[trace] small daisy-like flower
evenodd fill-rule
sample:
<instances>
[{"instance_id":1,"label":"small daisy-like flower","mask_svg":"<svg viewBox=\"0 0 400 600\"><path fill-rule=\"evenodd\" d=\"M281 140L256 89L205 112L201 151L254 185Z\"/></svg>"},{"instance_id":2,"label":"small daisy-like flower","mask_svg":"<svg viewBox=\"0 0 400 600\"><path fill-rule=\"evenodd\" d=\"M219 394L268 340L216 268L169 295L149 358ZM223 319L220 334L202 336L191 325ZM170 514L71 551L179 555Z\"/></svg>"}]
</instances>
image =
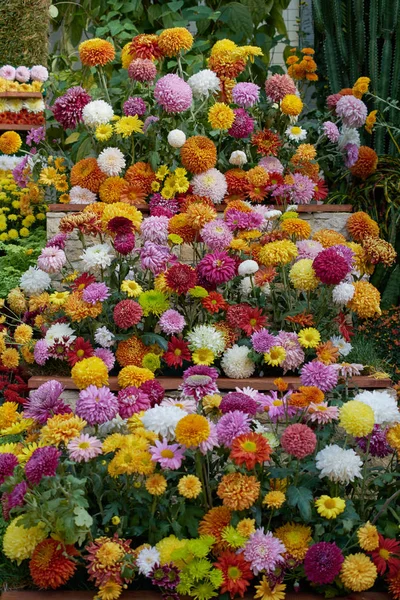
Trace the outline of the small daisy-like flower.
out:
<instances>
[{"instance_id":1,"label":"small daisy-like flower","mask_svg":"<svg viewBox=\"0 0 400 600\"><path fill-rule=\"evenodd\" d=\"M307 131L301 127L296 125L295 125L288 127L285 132L286 136L292 141L299 142L306 139L307 135Z\"/></svg>"}]
</instances>

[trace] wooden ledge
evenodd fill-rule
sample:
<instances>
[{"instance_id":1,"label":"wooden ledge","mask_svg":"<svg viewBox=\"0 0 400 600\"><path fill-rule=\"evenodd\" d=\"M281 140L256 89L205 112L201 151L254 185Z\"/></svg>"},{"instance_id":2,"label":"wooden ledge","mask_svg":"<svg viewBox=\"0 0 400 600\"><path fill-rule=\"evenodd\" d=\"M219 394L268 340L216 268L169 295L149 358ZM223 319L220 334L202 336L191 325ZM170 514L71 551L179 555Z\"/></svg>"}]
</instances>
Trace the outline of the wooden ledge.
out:
<instances>
[{"instance_id":1,"label":"wooden ledge","mask_svg":"<svg viewBox=\"0 0 400 600\"><path fill-rule=\"evenodd\" d=\"M337 205L331 204L323 204L321 205L313 204L307 205L298 205L297 212L302 213L337 213L352 212L353 208L350 204ZM49 204L49 212L79 212L84 209L87 205L75 204L64 204L58 203L58 204ZM144 213L150 212L147 204L143 203L136 205L137 209ZM223 203L216 206L217 212L223 212L227 204ZM273 209L280 210L282 207L278 205L273 205Z\"/></svg>"},{"instance_id":2,"label":"wooden ledge","mask_svg":"<svg viewBox=\"0 0 400 600\"><path fill-rule=\"evenodd\" d=\"M237 387L241 388L246 387L251 387L260 391L265 391L278 390L273 382L276 377L255 377L244 379L232 379L225 377L219 377L217 383L219 390L233 390ZM374 389L378 388L383 389L392 387L392 383L390 379L377 379L367 376L357 376L349 379L349 388ZM50 376L33 376L28 381L28 388L32 390L36 389L45 382L51 379L55 379L61 383L66 390L74 390L78 389L75 385L70 377L60 377L48 375ZM170 391L177 390L183 381L181 377L171 377L161 376L156 378L166 391ZM283 377L284 381L289 385L289 389L297 389L301 384L300 377ZM117 377L110 377L109 382L110 390L117 391L119 388L117 381Z\"/></svg>"},{"instance_id":3,"label":"wooden ledge","mask_svg":"<svg viewBox=\"0 0 400 600\"><path fill-rule=\"evenodd\" d=\"M23 131L28 131L32 129L36 129L44 126L45 122L41 123L43 124L1 124L0 122L0 130Z\"/></svg>"},{"instance_id":4,"label":"wooden ledge","mask_svg":"<svg viewBox=\"0 0 400 600\"><path fill-rule=\"evenodd\" d=\"M40 92L35 92L23 91L19 92L15 91L10 91L6 92L1 92L0 94L0 98L6 98L4 99L11 98L42 98L42 93Z\"/></svg>"}]
</instances>

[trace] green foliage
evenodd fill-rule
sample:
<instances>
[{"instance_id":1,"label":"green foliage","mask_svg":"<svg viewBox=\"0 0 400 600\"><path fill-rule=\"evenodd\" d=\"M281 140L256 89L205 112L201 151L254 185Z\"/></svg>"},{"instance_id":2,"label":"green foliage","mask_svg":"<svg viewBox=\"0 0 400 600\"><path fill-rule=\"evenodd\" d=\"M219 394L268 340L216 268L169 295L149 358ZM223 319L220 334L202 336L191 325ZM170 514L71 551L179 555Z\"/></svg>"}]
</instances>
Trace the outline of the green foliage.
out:
<instances>
[{"instance_id":1,"label":"green foliage","mask_svg":"<svg viewBox=\"0 0 400 600\"><path fill-rule=\"evenodd\" d=\"M48 55L48 37L50 17L49 8L51 0L2 0L0 8L0 50L1 64L10 64L15 66L24 65L29 67L39 64L47 65Z\"/></svg>"},{"instance_id":2,"label":"green foliage","mask_svg":"<svg viewBox=\"0 0 400 600\"><path fill-rule=\"evenodd\" d=\"M6 297L10 289L17 286L21 275L32 265L35 265L37 258L46 242L46 233L44 229L38 229L27 239L20 238L17 243L13 244L0 242L0 297Z\"/></svg>"},{"instance_id":3,"label":"green foliage","mask_svg":"<svg viewBox=\"0 0 400 600\"><path fill-rule=\"evenodd\" d=\"M360 351L362 352L362 346L371 348L381 356L386 356L386 369L392 372L393 376L396 381L400 381L400 347L399 343L400 337L400 307L398 306L382 312L384 313L378 318L365 321L359 328L360 333L354 338L360 341ZM353 343L354 348L351 357L352 357L356 347Z\"/></svg>"},{"instance_id":4,"label":"green foliage","mask_svg":"<svg viewBox=\"0 0 400 600\"><path fill-rule=\"evenodd\" d=\"M378 346L375 339L365 334L366 328L361 324L351 341L352 347L351 353L346 358L346 362L361 364L375 372L389 372L392 376L394 368L389 363L389 361L382 359L382 351Z\"/></svg>"}]
</instances>

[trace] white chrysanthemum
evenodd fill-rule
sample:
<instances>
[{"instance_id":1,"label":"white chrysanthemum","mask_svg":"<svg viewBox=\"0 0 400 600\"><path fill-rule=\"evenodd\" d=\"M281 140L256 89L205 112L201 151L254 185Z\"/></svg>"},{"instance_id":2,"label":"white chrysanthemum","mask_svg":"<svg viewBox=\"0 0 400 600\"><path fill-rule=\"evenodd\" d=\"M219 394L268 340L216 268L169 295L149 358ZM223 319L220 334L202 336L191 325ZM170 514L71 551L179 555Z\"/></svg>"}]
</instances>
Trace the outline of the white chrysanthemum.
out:
<instances>
[{"instance_id":1,"label":"white chrysanthemum","mask_svg":"<svg viewBox=\"0 0 400 600\"><path fill-rule=\"evenodd\" d=\"M307 131L301 127L299 126L291 126L286 129L285 133L288 138L292 141L299 142L304 140L307 136Z\"/></svg>"},{"instance_id":2,"label":"white chrysanthemum","mask_svg":"<svg viewBox=\"0 0 400 600\"><path fill-rule=\"evenodd\" d=\"M206 348L212 351L216 355L221 354L225 348L225 340L223 334L211 325L197 325L187 336L189 347L192 351L202 348Z\"/></svg>"},{"instance_id":3,"label":"white chrysanthemum","mask_svg":"<svg viewBox=\"0 0 400 600\"><path fill-rule=\"evenodd\" d=\"M83 271L98 271L102 268L110 266L112 261L113 257L111 253L111 248L108 244L104 243L94 245L84 250L83 253L80 257L83 263Z\"/></svg>"},{"instance_id":4,"label":"white chrysanthemum","mask_svg":"<svg viewBox=\"0 0 400 600\"><path fill-rule=\"evenodd\" d=\"M179 129L175 129L170 131L168 135L167 140L170 146L174 148L179 148L183 146L185 144L186 140L186 136L184 132Z\"/></svg>"},{"instance_id":5,"label":"white chrysanthemum","mask_svg":"<svg viewBox=\"0 0 400 600\"><path fill-rule=\"evenodd\" d=\"M346 484L353 482L356 477L362 478L362 471L361 473L362 462L360 458L353 449L344 449L335 444L327 446L316 455L316 466L320 473L319 477L322 478L326 476L331 481Z\"/></svg>"},{"instance_id":6,"label":"white chrysanthemum","mask_svg":"<svg viewBox=\"0 0 400 600\"><path fill-rule=\"evenodd\" d=\"M103 100L97 100L90 102L83 108L82 117L84 124L90 127L96 127L102 124L107 124L111 120L114 115L113 109L111 105Z\"/></svg>"},{"instance_id":7,"label":"white chrysanthemum","mask_svg":"<svg viewBox=\"0 0 400 600\"><path fill-rule=\"evenodd\" d=\"M0 158L0 171L2 170L6 171L8 170L12 170L22 161L24 157L15 156L1 155Z\"/></svg>"},{"instance_id":8,"label":"white chrysanthemum","mask_svg":"<svg viewBox=\"0 0 400 600\"><path fill-rule=\"evenodd\" d=\"M265 212L265 218L269 220L275 220L279 218L282 214L283 213L279 210L269 210Z\"/></svg>"},{"instance_id":9,"label":"white chrysanthemum","mask_svg":"<svg viewBox=\"0 0 400 600\"><path fill-rule=\"evenodd\" d=\"M119 148L111 147L107 147L102 151L98 157L97 162L100 170L108 176L118 176L125 167L126 166L126 162L123 154Z\"/></svg>"},{"instance_id":10,"label":"white chrysanthemum","mask_svg":"<svg viewBox=\"0 0 400 600\"><path fill-rule=\"evenodd\" d=\"M215 168L211 168L205 172L194 176L191 182L194 194L201 196L205 196L211 199L216 204L221 203L227 191L228 187L224 174L219 171Z\"/></svg>"},{"instance_id":11,"label":"white chrysanthemum","mask_svg":"<svg viewBox=\"0 0 400 600\"><path fill-rule=\"evenodd\" d=\"M240 346L236 344L225 352L221 361L221 365L227 377L236 379L247 378L253 374L255 369L255 365L249 356L250 350L247 346Z\"/></svg>"},{"instance_id":12,"label":"white chrysanthemum","mask_svg":"<svg viewBox=\"0 0 400 600\"><path fill-rule=\"evenodd\" d=\"M373 391L364 391L357 394L353 399L364 403L371 407L374 413L375 420L375 424L380 425L391 425L400 422L400 414L397 403L396 398L387 391L385 390L375 390Z\"/></svg>"},{"instance_id":13,"label":"white chrysanthemum","mask_svg":"<svg viewBox=\"0 0 400 600\"><path fill-rule=\"evenodd\" d=\"M194 97L201 98L207 98L210 94L214 94L220 90L221 86L220 81L217 75L212 71L208 69L204 69L193 75L189 78L187 82L191 88L193 93Z\"/></svg>"},{"instance_id":14,"label":"white chrysanthemum","mask_svg":"<svg viewBox=\"0 0 400 600\"><path fill-rule=\"evenodd\" d=\"M332 299L335 304L342 306L346 305L353 297L355 292L355 289L353 285L349 283L342 282L335 286L332 291Z\"/></svg>"},{"instance_id":15,"label":"white chrysanthemum","mask_svg":"<svg viewBox=\"0 0 400 600\"><path fill-rule=\"evenodd\" d=\"M36 98L32 98L30 99L26 99L23 104L24 104L24 108L25 108L30 112L37 114L43 112L45 109L45 104L43 100L41 99Z\"/></svg>"},{"instance_id":16,"label":"white chrysanthemum","mask_svg":"<svg viewBox=\"0 0 400 600\"><path fill-rule=\"evenodd\" d=\"M259 266L257 262L249 259L244 261L239 265L238 270L238 274L242 276L251 275L255 273L259 270Z\"/></svg>"},{"instance_id":17,"label":"white chrysanthemum","mask_svg":"<svg viewBox=\"0 0 400 600\"><path fill-rule=\"evenodd\" d=\"M98 430L98 435L100 438L104 438L109 435L116 433L129 434L129 430L126 419L122 419L119 414L111 420L99 425Z\"/></svg>"},{"instance_id":18,"label":"white chrysanthemum","mask_svg":"<svg viewBox=\"0 0 400 600\"><path fill-rule=\"evenodd\" d=\"M145 576L148 576L156 564L160 564L160 555L158 551L154 546L150 548L145 548L139 552L136 561L136 566L138 567L139 573Z\"/></svg>"},{"instance_id":19,"label":"white chrysanthemum","mask_svg":"<svg viewBox=\"0 0 400 600\"><path fill-rule=\"evenodd\" d=\"M5 107L4 107L6 112L17 113L18 113L22 110L23 106L23 104L22 100L15 98L14 98L5 102Z\"/></svg>"},{"instance_id":20,"label":"white chrysanthemum","mask_svg":"<svg viewBox=\"0 0 400 600\"><path fill-rule=\"evenodd\" d=\"M90 204L96 202L96 194L86 188L79 186L74 186L69 190L70 202L72 204Z\"/></svg>"},{"instance_id":21,"label":"white chrysanthemum","mask_svg":"<svg viewBox=\"0 0 400 600\"><path fill-rule=\"evenodd\" d=\"M40 294L50 287L51 283L51 279L49 275L45 272L37 267L32 266L24 273L23 273L20 279L20 286L23 291L29 295L33 295Z\"/></svg>"},{"instance_id":22,"label":"white chrysanthemum","mask_svg":"<svg viewBox=\"0 0 400 600\"><path fill-rule=\"evenodd\" d=\"M162 437L172 440L174 439L175 431L177 423L188 413L178 406L162 406L159 405L147 410L141 419L143 424L146 429L154 432Z\"/></svg>"},{"instance_id":23,"label":"white chrysanthemum","mask_svg":"<svg viewBox=\"0 0 400 600\"><path fill-rule=\"evenodd\" d=\"M102 326L97 329L94 336L95 342L104 348L108 348L115 344L115 337L113 333L108 330L106 326Z\"/></svg>"},{"instance_id":24,"label":"white chrysanthemum","mask_svg":"<svg viewBox=\"0 0 400 600\"><path fill-rule=\"evenodd\" d=\"M288 212L292 211L297 212L298 207L299 206L294 204L292 205L288 205L285 211L286 212Z\"/></svg>"},{"instance_id":25,"label":"white chrysanthemum","mask_svg":"<svg viewBox=\"0 0 400 600\"><path fill-rule=\"evenodd\" d=\"M62 339L68 344L69 344L76 339L75 333L73 329L67 324L63 323L56 323L49 327L46 333L45 340L48 346L52 346L56 339L60 340Z\"/></svg>"},{"instance_id":26,"label":"white chrysanthemum","mask_svg":"<svg viewBox=\"0 0 400 600\"><path fill-rule=\"evenodd\" d=\"M352 349L352 345L348 342L341 336L331 336L330 340L334 346L338 348L339 352L340 355L344 357L348 355L351 351Z\"/></svg>"},{"instance_id":27,"label":"white chrysanthemum","mask_svg":"<svg viewBox=\"0 0 400 600\"><path fill-rule=\"evenodd\" d=\"M360 135L357 129L344 126L341 129L340 136L338 142L338 147L342 152L348 144L353 144L359 147L361 142L360 139Z\"/></svg>"},{"instance_id":28,"label":"white chrysanthemum","mask_svg":"<svg viewBox=\"0 0 400 600\"><path fill-rule=\"evenodd\" d=\"M245 152L238 150L232 152L230 157L229 159L229 163L235 166L241 167L242 166L247 163L247 158Z\"/></svg>"}]
</instances>

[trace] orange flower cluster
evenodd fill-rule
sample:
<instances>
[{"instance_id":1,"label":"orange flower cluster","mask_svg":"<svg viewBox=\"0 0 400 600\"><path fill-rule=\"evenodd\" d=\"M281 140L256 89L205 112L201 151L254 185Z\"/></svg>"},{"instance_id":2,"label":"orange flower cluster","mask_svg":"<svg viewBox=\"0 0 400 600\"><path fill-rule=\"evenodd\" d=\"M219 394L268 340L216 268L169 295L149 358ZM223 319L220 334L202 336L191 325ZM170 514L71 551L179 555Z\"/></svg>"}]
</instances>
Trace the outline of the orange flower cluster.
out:
<instances>
[{"instance_id":1,"label":"orange flower cluster","mask_svg":"<svg viewBox=\"0 0 400 600\"><path fill-rule=\"evenodd\" d=\"M315 51L311 48L304 48L300 51L302 56L298 56L296 47L291 49L291 54L286 61L288 68L288 74L295 80L299 81L303 80L314 81L318 81L318 76L316 73L317 65L313 57Z\"/></svg>"}]
</instances>

